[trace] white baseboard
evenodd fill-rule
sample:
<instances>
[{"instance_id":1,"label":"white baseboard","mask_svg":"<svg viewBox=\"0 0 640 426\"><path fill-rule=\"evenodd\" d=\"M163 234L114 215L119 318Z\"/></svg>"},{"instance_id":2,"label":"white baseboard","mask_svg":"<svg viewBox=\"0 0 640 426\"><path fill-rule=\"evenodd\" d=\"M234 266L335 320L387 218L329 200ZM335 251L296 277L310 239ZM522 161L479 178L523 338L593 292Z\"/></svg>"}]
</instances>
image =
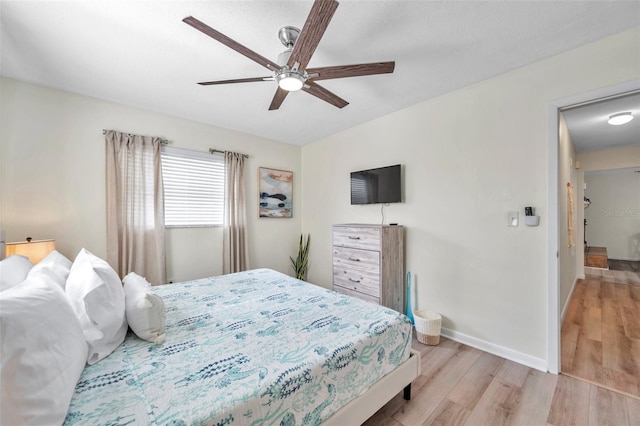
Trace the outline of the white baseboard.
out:
<instances>
[{"instance_id":1,"label":"white baseboard","mask_svg":"<svg viewBox=\"0 0 640 426\"><path fill-rule=\"evenodd\" d=\"M617 256L615 257L608 257L608 259L612 260L631 261L640 261L640 258L624 257Z\"/></svg>"},{"instance_id":2,"label":"white baseboard","mask_svg":"<svg viewBox=\"0 0 640 426\"><path fill-rule=\"evenodd\" d=\"M585 275L581 275L576 277L573 283L569 294L566 300L565 301L561 314L560 321L560 328L563 322L569 305L576 286L577 281L580 279L585 279Z\"/></svg>"},{"instance_id":3,"label":"white baseboard","mask_svg":"<svg viewBox=\"0 0 640 426\"><path fill-rule=\"evenodd\" d=\"M585 266L585 272L594 272L590 270L599 271L608 271L609 269L608 267L606 268L591 267Z\"/></svg>"},{"instance_id":4,"label":"white baseboard","mask_svg":"<svg viewBox=\"0 0 640 426\"><path fill-rule=\"evenodd\" d=\"M543 359L535 357L489 342L452 330L445 328L441 328L441 335L452 340L484 351L503 358L507 359L544 372L547 372L547 361Z\"/></svg>"}]
</instances>

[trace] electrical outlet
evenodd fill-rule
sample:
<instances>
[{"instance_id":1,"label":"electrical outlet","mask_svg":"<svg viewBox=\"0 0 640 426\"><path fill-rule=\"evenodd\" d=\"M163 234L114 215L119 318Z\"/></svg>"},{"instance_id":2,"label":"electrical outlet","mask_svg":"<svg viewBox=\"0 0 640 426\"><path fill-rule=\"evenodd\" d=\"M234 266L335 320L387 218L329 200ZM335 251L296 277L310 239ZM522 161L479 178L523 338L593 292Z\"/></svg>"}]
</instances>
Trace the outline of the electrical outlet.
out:
<instances>
[{"instance_id":1,"label":"electrical outlet","mask_svg":"<svg viewBox=\"0 0 640 426\"><path fill-rule=\"evenodd\" d=\"M519 222L519 212L517 211L509 211L507 215L507 226L510 227L517 227Z\"/></svg>"}]
</instances>

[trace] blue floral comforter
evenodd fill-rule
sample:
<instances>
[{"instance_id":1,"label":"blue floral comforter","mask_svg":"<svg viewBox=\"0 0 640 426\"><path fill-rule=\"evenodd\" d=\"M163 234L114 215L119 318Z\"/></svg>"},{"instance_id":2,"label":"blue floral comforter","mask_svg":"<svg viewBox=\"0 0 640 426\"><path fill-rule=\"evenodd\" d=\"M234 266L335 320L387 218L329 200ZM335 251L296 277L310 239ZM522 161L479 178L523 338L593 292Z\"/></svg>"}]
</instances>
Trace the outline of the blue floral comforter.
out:
<instances>
[{"instance_id":1,"label":"blue floral comforter","mask_svg":"<svg viewBox=\"0 0 640 426\"><path fill-rule=\"evenodd\" d=\"M195 424L218 425L317 425L350 401L365 392L368 387L409 357L412 328L406 317L393 310L339 294L268 269L257 270L156 287L167 307L167 338L163 345L155 345L141 340L131 332L117 350L97 364L86 367L77 385L65 424L116 425L178 425Z\"/></svg>"}]
</instances>

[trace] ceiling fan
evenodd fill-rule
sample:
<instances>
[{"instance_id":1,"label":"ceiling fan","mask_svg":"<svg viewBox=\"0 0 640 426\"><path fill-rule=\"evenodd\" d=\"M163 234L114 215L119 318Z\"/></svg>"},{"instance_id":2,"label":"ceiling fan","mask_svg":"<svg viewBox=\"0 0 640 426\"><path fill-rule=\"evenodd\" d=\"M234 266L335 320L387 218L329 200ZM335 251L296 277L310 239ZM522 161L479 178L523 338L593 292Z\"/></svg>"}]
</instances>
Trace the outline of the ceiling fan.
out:
<instances>
[{"instance_id":1,"label":"ceiling fan","mask_svg":"<svg viewBox=\"0 0 640 426\"><path fill-rule=\"evenodd\" d=\"M199 85L213 85L265 81L275 81L279 84L268 110L277 110L280 106L290 91L302 90L339 108L345 107L349 103L318 84L317 81L322 80L389 73L394 72L395 61L312 68L306 68L338 6L338 2L334 0L315 0L307 19L301 31L297 28L288 26L280 29L279 39L287 49L279 55L277 63L271 61L212 28L192 16L186 17L183 21L194 28L270 70L273 74L271 76L200 82Z\"/></svg>"}]
</instances>

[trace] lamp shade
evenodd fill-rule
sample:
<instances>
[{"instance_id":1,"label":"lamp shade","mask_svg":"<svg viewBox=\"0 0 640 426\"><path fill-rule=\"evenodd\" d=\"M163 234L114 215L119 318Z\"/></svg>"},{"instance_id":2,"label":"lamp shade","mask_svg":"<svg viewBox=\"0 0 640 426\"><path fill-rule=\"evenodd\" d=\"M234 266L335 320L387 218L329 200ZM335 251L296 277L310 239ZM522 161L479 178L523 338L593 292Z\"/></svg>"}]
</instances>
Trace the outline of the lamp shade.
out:
<instances>
[{"instance_id":1,"label":"lamp shade","mask_svg":"<svg viewBox=\"0 0 640 426\"><path fill-rule=\"evenodd\" d=\"M6 256L17 254L25 256L34 264L39 262L51 252L55 249L55 240L51 239L47 240L30 241L6 243Z\"/></svg>"}]
</instances>

